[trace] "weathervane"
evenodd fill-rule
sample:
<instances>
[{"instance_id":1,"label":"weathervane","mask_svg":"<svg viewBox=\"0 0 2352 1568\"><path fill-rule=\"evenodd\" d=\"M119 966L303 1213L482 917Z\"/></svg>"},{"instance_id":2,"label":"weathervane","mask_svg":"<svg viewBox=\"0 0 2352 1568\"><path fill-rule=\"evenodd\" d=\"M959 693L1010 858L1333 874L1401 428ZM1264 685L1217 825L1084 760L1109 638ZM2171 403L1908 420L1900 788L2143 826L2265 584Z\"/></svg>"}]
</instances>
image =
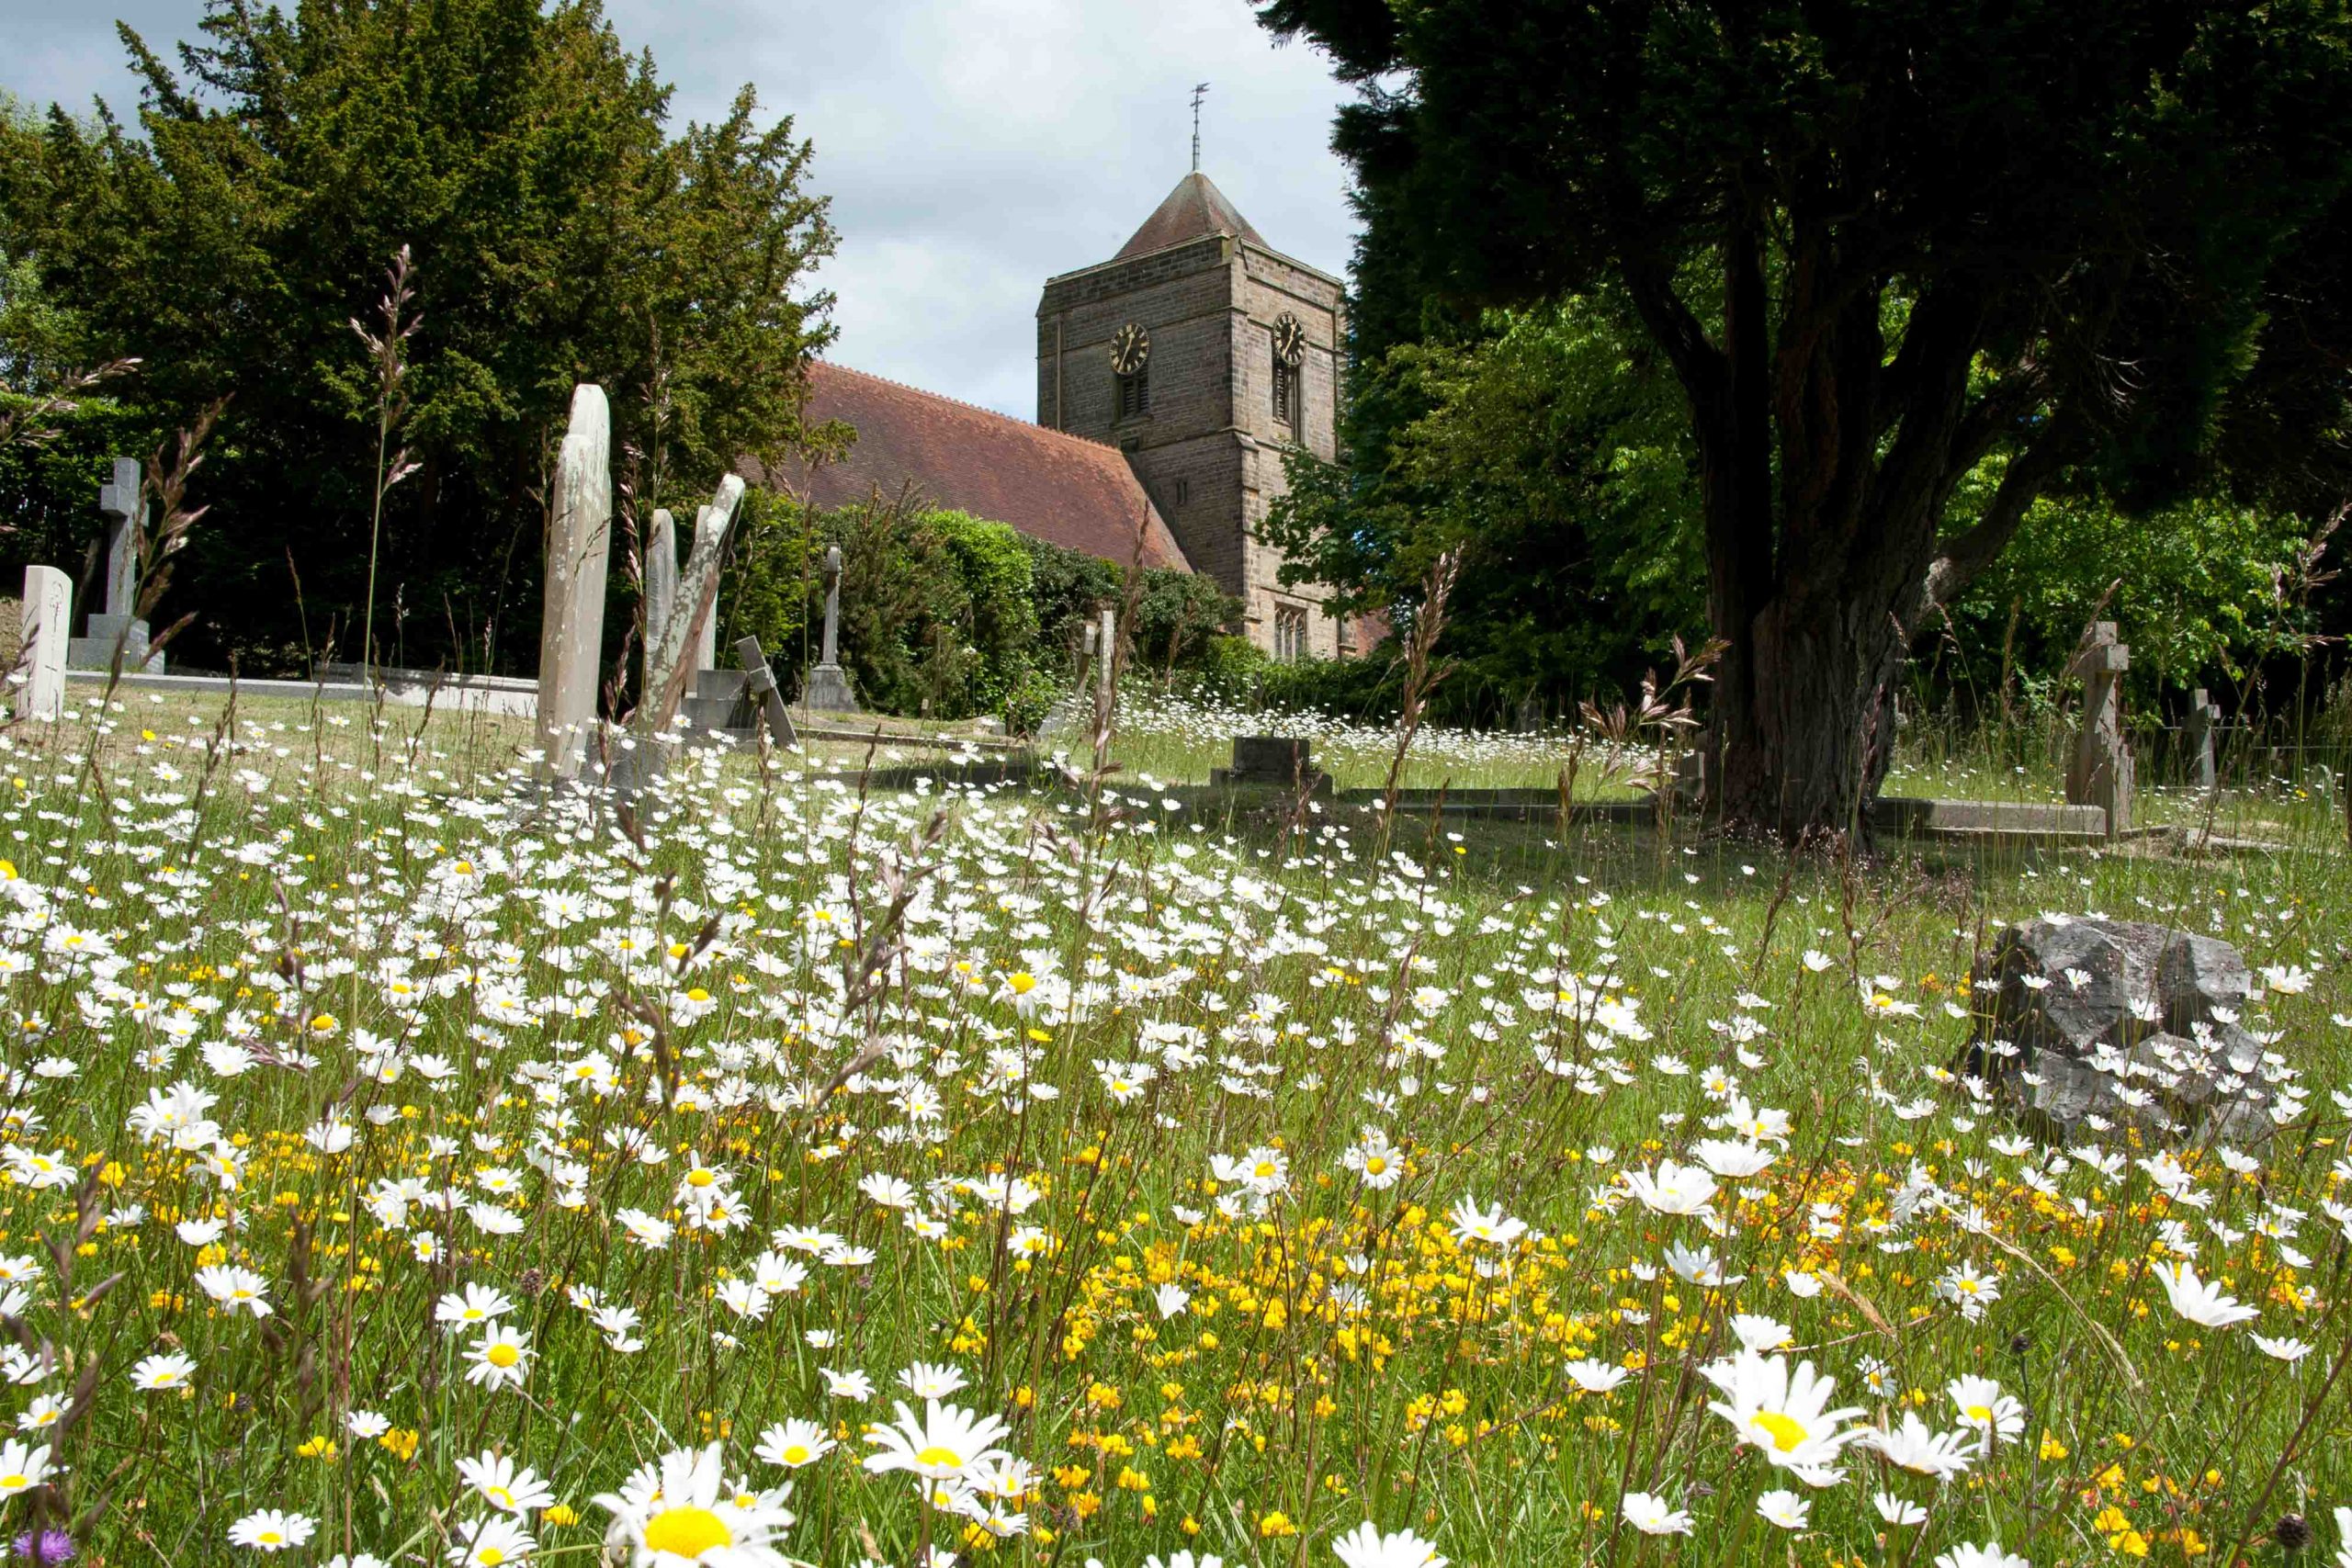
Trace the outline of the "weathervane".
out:
<instances>
[{"instance_id":1,"label":"weathervane","mask_svg":"<svg viewBox=\"0 0 2352 1568\"><path fill-rule=\"evenodd\" d=\"M1201 159L1200 127L1201 107L1210 85L1204 82L1197 85L1193 91L1191 101L1193 113L1192 167L1194 173L1199 173Z\"/></svg>"}]
</instances>

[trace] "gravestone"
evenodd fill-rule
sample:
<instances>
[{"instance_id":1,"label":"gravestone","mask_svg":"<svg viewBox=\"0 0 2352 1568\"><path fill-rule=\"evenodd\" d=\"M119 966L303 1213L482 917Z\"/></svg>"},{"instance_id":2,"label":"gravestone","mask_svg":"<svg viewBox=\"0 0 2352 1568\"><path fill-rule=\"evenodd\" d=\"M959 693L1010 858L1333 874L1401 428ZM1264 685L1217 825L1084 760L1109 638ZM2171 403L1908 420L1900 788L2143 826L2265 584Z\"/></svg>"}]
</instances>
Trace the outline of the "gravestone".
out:
<instances>
[{"instance_id":1,"label":"gravestone","mask_svg":"<svg viewBox=\"0 0 2352 1568\"><path fill-rule=\"evenodd\" d=\"M2211 793L2217 784L2217 753L2216 732L2222 714L2218 705L2211 702L2206 688L2196 688L2183 724L2183 736L2190 777L2199 790Z\"/></svg>"},{"instance_id":2,"label":"gravestone","mask_svg":"<svg viewBox=\"0 0 2352 1568\"><path fill-rule=\"evenodd\" d=\"M19 662L25 680L16 705L20 716L51 722L62 716L65 671L71 618L72 579L63 571L45 565L28 566L23 588Z\"/></svg>"},{"instance_id":3,"label":"gravestone","mask_svg":"<svg viewBox=\"0 0 2352 1568\"><path fill-rule=\"evenodd\" d=\"M655 509L646 551L643 575L645 604L642 656L642 691L649 694L654 685L656 656L676 603L678 577L674 520L668 509Z\"/></svg>"},{"instance_id":4,"label":"gravestone","mask_svg":"<svg viewBox=\"0 0 2352 1568\"><path fill-rule=\"evenodd\" d=\"M98 505L105 522L103 608L90 614L85 636L72 639L65 652L69 668L111 671L119 647L124 672L161 673L164 666L163 655L150 652L151 629L136 613L139 581L138 547L145 507L141 465L134 457L115 457L111 480L101 487Z\"/></svg>"},{"instance_id":5,"label":"gravestone","mask_svg":"<svg viewBox=\"0 0 2352 1568\"><path fill-rule=\"evenodd\" d=\"M709 609L701 622L693 668L697 671L716 670L718 624L720 619L714 583ZM700 541L707 529L718 525L714 521L714 507L702 507L697 509L696 537Z\"/></svg>"},{"instance_id":6,"label":"gravestone","mask_svg":"<svg viewBox=\"0 0 2352 1568\"><path fill-rule=\"evenodd\" d=\"M730 473L722 478L709 504L697 509L695 536L679 577L672 611L665 619L660 639L651 645L645 691L637 712L641 728L657 730L667 727L692 687L697 696L703 695L707 675L718 673L696 651L716 624L716 595L720 565L745 487L740 476Z\"/></svg>"},{"instance_id":7,"label":"gravestone","mask_svg":"<svg viewBox=\"0 0 2352 1568\"><path fill-rule=\"evenodd\" d=\"M560 446L546 556L537 728L543 779L570 779L577 775L595 718L612 515L609 406L602 387L581 383L573 393L569 428Z\"/></svg>"},{"instance_id":8,"label":"gravestone","mask_svg":"<svg viewBox=\"0 0 2352 1568\"><path fill-rule=\"evenodd\" d=\"M2065 773L2066 801L2098 806L2106 814L2110 837L2130 828L2134 778L2133 758L2122 732L2120 676L2129 667L2129 648L2118 641L2115 622L2092 623L2068 671L2085 682L2082 720Z\"/></svg>"},{"instance_id":9,"label":"gravestone","mask_svg":"<svg viewBox=\"0 0 2352 1568\"><path fill-rule=\"evenodd\" d=\"M1233 761L1230 767L1211 769L1212 787L1254 787L1302 791L1318 795L1330 794L1334 784L1329 775L1313 767L1310 742L1305 739L1270 736L1236 736L1233 744Z\"/></svg>"},{"instance_id":10,"label":"gravestone","mask_svg":"<svg viewBox=\"0 0 2352 1568\"><path fill-rule=\"evenodd\" d=\"M823 568L826 596L820 661L810 671L804 687L803 705L809 711L855 714L862 711L839 662L838 630L842 558L838 545L827 548Z\"/></svg>"},{"instance_id":11,"label":"gravestone","mask_svg":"<svg viewBox=\"0 0 2352 1568\"><path fill-rule=\"evenodd\" d=\"M2148 923L2046 916L2002 931L1972 970L1973 992L1991 998L1975 1019L1966 1064L2045 1131L2065 1137L2081 1129L2102 1137L2130 1128L2145 1136L2258 1145L2268 1141L2274 1125L2269 1111L2294 1076L2243 1022L2253 982L2242 953L2224 941Z\"/></svg>"},{"instance_id":12,"label":"gravestone","mask_svg":"<svg viewBox=\"0 0 2352 1568\"><path fill-rule=\"evenodd\" d=\"M1097 637L1096 674L1098 715L1107 716L1113 705L1117 648L1115 612L1107 606L1101 610Z\"/></svg>"}]
</instances>

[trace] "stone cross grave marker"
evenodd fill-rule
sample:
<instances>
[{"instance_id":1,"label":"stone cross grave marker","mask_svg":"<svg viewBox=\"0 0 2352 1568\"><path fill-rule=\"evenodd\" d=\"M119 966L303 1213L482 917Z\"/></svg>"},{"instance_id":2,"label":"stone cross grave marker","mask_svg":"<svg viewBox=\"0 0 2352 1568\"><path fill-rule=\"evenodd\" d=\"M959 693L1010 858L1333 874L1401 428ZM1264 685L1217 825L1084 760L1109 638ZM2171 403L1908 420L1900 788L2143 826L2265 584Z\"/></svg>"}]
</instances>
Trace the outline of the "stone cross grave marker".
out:
<instances>
[{"instance_id":1,"label":"stone cross grave marker","mask_svg":"<svg viewBox=\"0 0 2352 1568\"><path fill-rule=\"evenodd\" d=\"M2219 705L2211 701L2206 688L2196 688L2183 724L2183 736L2192 779L2200 791L2211 792L2217 784L2217 729L2222 714Z\"/></svg>"},{"instance_id":2,"label":"stone cross grave marker","mask_svg":"<svg viewBox=\"0 0 2352 1568\"><path fill-rule=\"evenodd\" d=\"M2113 836L2130 828L2134 775L2133 759L2122 732L2120 675L2129 669L2129 647L2118 641L2116 623L2103 621L2091 624L2069 670L2084 681L2084 704L2081 725L2064 778L2068 803L2097 805L2106 813L2109 835Z\"/></svg>"},{"instance_id":3,"label":"stone cross grave marker","mask_svg":"<svg viewBox=\"0 0 2352 1568\"><path fill-rule=\"evenodd\" d=\"M827 548L823 566L826 597L820 661L810 671L804 688L803 705L813 712L857 713L861 711L839 661L838 631L841 584L843 569L842 556L838 545Z\"/></svg>"},{"instance_id":4,"label":"stone cross grave marker","mask_svg":"<svg viewBox=\"0 0 2352 1568\"><path fill-rule=\"evenodd\" d=\"M20 660L26 680L17 705L19 715L34 719L54 721L62 716L67 646L71 622L72 579L63 571L42 564L27 567L22 597Z\"/></svg>"},{"instance_id":5,"label":"stone cross grave marker","mask_svg":"<svg viewBox=\"0 0 2352 1568\"><path fill-rule=\"evenodd\" d=\"M150 626L137 615L138 570L138 536L145 508L141 464L133 457L115 457L110 480L100 487L98 506L105 522L103 606L88 615L85 636L72 639L65 652L70 668L111 670L119 646L125 672L161 672L164 658L150 652Z\"/></svg>"},{"instance_id":6,"label":"stone cross grave marker","mask_svg":"<svg viewBox=\"0 0 2352 1568\"><path fill-rule=\"evenodd\" d=\"M573 393L569 428L560 447L547 551L536 737L545 755L539 769L543 779L569 779L577 776L595 717L612 515L609 404L601 386L581 383Z\"/></svg>"}]
</instances>

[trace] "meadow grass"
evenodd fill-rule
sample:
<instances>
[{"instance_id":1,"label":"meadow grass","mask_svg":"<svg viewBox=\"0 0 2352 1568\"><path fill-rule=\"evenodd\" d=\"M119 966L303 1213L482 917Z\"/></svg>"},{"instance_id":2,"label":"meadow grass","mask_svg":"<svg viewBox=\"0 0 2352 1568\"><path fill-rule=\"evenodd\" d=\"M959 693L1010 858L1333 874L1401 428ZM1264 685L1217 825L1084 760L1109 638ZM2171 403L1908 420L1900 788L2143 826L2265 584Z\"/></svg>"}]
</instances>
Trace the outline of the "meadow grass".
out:
<instances>
[{"instance_id":1,"label":"meadow grass","mask_svg":"<svg viewBox=\"0 0 2352 1568\"><path fill-rule=\"evenodd\" d=\"M197 1564L279 1551L293 1562L910 1562L1321 1564L1973 1562L1989 1541L2033 1562L2312 1561L2340 1545L2327 1510L2352 1498L2352 1315L2346 1314L2346 867L2340 822L2301 804L2249 798L2280 824L2274 852L2224 860L2120 852L1783 860L1761 846L1542 824L1395 822L1336 807L1205 823L1145 780L1146 734L1102 788L865 788L852 755L693 755L633 810L528 784L522 726L472 716L161 703L126 693L112 712L3 734L12 1034L0 1247L18 1435L0 1454L0 1529L67 1531L91 1561ZM2267 987L2250 1012L2293 1085L2267 1145L2163 1158L2119 1129L2059 1150L2033 1141L1961 1075L1971 960L1998 925L2047 910L2163 920L2238 942ZM2177 1313L2158 1272L2182 1260L2259 1317L2211 1329ZM1803 1362L1837 1382L1834 1399L1765 1403L1808 1432L1788 1448L1755 1400ZM1538 762L1437 731L1428 755L1504 781Z\"/></svg>"}]
</instances>

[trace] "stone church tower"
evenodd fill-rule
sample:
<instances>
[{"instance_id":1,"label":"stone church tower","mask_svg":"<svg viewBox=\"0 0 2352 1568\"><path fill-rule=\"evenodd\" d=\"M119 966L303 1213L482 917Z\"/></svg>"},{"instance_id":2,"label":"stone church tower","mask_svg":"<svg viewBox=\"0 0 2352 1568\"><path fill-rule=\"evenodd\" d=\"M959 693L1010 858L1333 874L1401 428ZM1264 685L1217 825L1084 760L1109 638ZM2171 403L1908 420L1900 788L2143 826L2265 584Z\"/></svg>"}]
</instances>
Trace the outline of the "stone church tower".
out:
<instances>
[{"instance_id":1,"label":"stone church tower","mask_svg":"<svg viewBox=\"0 0 2352 1568\"><path fill-rule=\"evenodd\" d=\"M1250 638L1280 659L1358 653L1352 630L1325 613L1319 585L1280 583L1281 553L1256 536L1269 503L1285 490L1282 452L1293 445L1333 459L1339 349L1346 327L1341 280L1273 250L1204 174L1189 173L1112 259L1048 279L1038 310L1038 424L1114 446L1124 454L1192 566L1243 602Z\"/></svg>"}]
</instances>

